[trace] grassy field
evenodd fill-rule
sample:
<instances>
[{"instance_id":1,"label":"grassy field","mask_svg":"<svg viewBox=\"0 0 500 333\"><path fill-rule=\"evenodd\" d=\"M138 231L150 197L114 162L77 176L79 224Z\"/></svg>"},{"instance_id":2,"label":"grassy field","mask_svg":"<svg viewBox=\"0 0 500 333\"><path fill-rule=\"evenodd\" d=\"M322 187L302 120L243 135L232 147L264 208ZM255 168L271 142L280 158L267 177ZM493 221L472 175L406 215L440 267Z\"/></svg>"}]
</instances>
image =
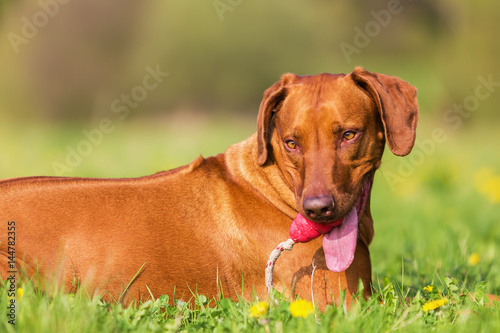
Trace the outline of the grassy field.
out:
<instances>
[{"instance_id":1,"label":"grassy field","mask_svg":"<svg viewBox=\"0 0 500 333\"><path fill-rule=\"evenodd\" d=\"M500 163L496 145L500 140L500 134L493 128L471 128L455 131L444 129L447 137L439 142L432 140L433 126L421 126L418 137L419 143L412 154L405 158L394 157L387 149L381 169L376 176L372 197L372 213L374 217L376 234L371 247L374 286L378 291L377 296L367 301L361 299L347 312L341 307L329 307L325 313L298 317L287 297L279 295L277 304L259 314L255 300L242 299L235 303L221 297L211 300L202 295L194 295L197 304L191 309L187 303L176 301L169 306L166 295L147 303L126 307L116 304L106 304L81 292L74 294L64 294L58 291L42 293L27 282L21 284L17 296L16 327L10 325L5 314L1 315L0 332L72 332L227 331L298 332L361 331L365 332L434 330L439 331L491 332L500 331L500 305L486 306L485 293L500 294L500 266L497 256L500 252ZM70 176L130 177L148 174L187 163L201 154L207 156L221 152L231 143L244 139L255 130L255 118L206 118L177 117L136 124L115 123L115 128L90 149L88 154L63 174ZM55 175L54 162L65 163L69 147L75 149L85 137L81 130L91 131L92 127L18 126L4 123L0 126L1 178L31 175ZM4 313L8 302L6 283L0 290L0 303ZM437 301L438 308L426 311L430 301Z\"/></svg>"}]
</instances>

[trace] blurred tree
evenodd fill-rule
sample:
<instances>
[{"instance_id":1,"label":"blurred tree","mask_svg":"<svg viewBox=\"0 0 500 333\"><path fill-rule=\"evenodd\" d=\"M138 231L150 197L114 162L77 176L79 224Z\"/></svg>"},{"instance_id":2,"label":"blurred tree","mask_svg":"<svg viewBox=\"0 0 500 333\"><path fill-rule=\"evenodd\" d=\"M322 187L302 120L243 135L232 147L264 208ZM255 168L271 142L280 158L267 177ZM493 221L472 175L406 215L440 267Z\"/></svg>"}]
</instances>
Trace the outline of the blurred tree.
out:
<instances>
[{"instance_id":1,"label":"blurred tree","mask_svg":"<svg viewBox=\"0 0 500 333\"><path fill-rule=\"evenodd\" d=\"M19 46L19 55L24 59L32 86L32 90L40 95L34 97L40 102L38 111L44 118L61 120L68 119L88 120L93 117L97 117L109 111L109 103L115 93L115 87L123 77L123 70L127 62L137 40L137 30L146 2L130 0L87 0L83 1L71 1L66 4L60 4L56 14L48 15L49 19L45 25L40 27L37 35L29 40L28 44ZM36 12L47 11L37 2L25 2L20 7L19 17L25 17L30 21L35 20ZM53 1L54 7L59 2Z\"/></svg>"}]
</instances>

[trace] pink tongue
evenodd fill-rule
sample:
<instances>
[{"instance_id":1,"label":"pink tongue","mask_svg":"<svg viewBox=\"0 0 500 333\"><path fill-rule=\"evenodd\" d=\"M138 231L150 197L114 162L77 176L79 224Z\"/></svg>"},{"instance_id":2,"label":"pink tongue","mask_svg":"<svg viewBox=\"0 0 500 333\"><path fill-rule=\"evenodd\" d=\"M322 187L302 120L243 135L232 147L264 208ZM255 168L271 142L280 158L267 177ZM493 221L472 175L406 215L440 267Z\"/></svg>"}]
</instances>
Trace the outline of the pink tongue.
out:
<instances>
[{"instance_id":1,"label":"pink tongue","mask_svg":"<svg viewBox=\"0 0 500 333\"><path fill-rule=\"evenodd\" d=\"M357 242L358 220L356 208L353 208L351 212L345 217L343 223L338 227L331 230L323 235L323 247L328 269L334 272L340 272L344 271L349 267L353 260Z\"/></svg>"}]
</instances>

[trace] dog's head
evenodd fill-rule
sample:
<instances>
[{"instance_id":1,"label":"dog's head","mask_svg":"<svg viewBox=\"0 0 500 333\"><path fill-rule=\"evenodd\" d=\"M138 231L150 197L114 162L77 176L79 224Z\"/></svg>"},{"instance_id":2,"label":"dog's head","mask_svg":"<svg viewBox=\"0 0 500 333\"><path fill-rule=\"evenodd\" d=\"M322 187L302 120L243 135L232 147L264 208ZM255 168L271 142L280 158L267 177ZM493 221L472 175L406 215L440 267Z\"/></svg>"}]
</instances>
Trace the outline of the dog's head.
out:
<instances>
[{"instance_id":1,"label":"dog's head","mask_svg":"<svg viewBox=\"0 0 500 333\"><path fill-rule=\"evenodd\" d=\"M369 72L359 67L347 75L323 74L312 76L283 75L280 80L266 90L258 115L258 164L275 163L294 192L298 211L309 220L321 223L331 223L342 219L356 207L361 216L371 184L374 171L380 166L382 155L386 141L392 153L401 156L407 155L412 149L415 139L418 110L415 87L395 77Z\"/></svg>"}]
</instances>

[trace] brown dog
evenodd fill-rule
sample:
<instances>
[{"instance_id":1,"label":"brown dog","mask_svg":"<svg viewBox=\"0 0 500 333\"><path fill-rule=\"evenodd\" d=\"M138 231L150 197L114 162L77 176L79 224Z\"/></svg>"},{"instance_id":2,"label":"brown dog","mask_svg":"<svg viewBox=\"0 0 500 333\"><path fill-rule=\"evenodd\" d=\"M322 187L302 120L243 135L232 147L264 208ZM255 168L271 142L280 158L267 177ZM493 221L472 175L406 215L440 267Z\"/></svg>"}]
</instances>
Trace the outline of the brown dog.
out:
<instances>
[{"instance_id":1,"label":"brown dog","mask_svg":"<svg viewBox=\"0 0 500 333\"><path fill-rule=\"evenodd\" d=\"M38 272L42 277L60 279L69 291L81 283L92 292L127 301L148 298L150 290L155 297L165 294L188 300L193 290L211 297L223 290L224 296L234 298L237 293L250 297L253 287L257 295L265 295L264 270L268 257L277 244L289 238L290 223L299 214L314 222L331 223L351 214L357 236L350 245L331 235L324 252L320 238L295 246L292 252L284 254L277 263L274 276L277 288L310 300L312 262L316 267L314 278L314 300L322 306L337 300L341 290L346 290L348 303L362 280L366 297L370 294L371 268L368 246L374 234L369 201L374 172L380 165L385 141L395 155L408 155L414 143L418 112L415 88L398 78L369 72L357 67L350 75L321 74L312 77L286 74L266 91L258 114L258 132L246 140L229 147L224 154L205 159L200 157L187 166L145 177L130 179L101 179L42 177L8 179L0 182L0 215L4 225L0 229L0 271L4 280L14 271ZM328 269L332 260L348 266L344 271L334 272ZM344 246L352 246L353 263L343 257ZM15 267L7 264L15 250ZM343 230L341 225L332 230L332 235Z\"/></svg>"}]
</instances>

